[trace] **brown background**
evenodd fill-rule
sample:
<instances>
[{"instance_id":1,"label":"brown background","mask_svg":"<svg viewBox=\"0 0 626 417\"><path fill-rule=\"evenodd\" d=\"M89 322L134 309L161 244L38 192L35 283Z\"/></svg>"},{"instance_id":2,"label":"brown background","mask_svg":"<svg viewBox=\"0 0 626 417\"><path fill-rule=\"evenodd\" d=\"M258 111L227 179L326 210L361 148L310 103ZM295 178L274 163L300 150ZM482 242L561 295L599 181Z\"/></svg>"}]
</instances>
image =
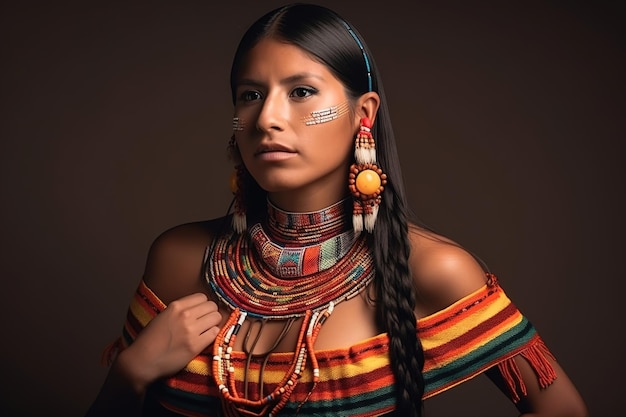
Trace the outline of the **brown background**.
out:
<instances>
[{"instance_id":1,"label":"brown background","mask_svg":"<svg viewBox=\"0 0 626 417\"><path fill-rule=\"evenodd\" d=\"M101 349L119 334L130 297L140 278L149 244L162 231L177 224L223 215L230 199L225 145L230 135L231 109L227 78L232 54L245 27L263 12L283 2L238 1L215 5L208 1L132 3L88 2L1 6L2 112L0 156L0 273L1 279L0 414L9 416L82 415L106 375L99 363ZM404 2L379 0L374 2L341 2L333 7L356 25L370 44L385 80L412 207L422 220L473 250L489 264L520 309L531 319L584 395L594 416L620 415L625 367L620 342L624 328L621 292L624 220L623 186L625 69L623 16L616 2ZM482 376L426 403L428 416L516 416L513 406Z\"/></svg>"}]
</instances>

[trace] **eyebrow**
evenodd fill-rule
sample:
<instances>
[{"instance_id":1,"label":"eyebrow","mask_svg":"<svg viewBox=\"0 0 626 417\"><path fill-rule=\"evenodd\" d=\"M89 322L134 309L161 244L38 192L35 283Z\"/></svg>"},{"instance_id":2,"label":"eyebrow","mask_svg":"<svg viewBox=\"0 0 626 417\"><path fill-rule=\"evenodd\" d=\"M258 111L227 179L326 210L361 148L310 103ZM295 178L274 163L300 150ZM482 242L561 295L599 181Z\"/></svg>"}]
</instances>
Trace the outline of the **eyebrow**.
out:
<instances>
[{"instance_id":1,"label":"eyebrow","mask_svg":"<svg viewBox=\"0 0 626 417\"><path fill-rule=\"evenodd\" d=\"M295 82L302 81L307 79L314 78L323 81L325 80L323 76L312 73L307 72L303 72L292 75L280 80L280 84L290 84ZM255 86L264 86L265 84L252 78L241 78L237 83L238 86L242 85Z\"/></svg>"}]
</instances>

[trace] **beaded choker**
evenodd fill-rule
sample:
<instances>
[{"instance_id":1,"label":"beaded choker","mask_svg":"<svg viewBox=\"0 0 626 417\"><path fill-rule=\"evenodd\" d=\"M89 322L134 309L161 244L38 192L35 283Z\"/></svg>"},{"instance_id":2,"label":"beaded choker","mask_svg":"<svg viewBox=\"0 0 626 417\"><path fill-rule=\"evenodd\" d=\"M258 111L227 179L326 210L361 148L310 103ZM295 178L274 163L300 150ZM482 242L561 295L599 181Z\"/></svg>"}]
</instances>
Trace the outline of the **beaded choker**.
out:
<instances>
[{"instance_id":1,"label":"beaded choker","mask_svg":"<svg viewBox=\"0 0 626 417\"><path fill-rule=\"evenodd\" d=\"M347 199L321 211L306 213L289 213L269 204L267 222L254 224L247 233L229 235L216 239L207 258L206 278L217 297L234 311L218 335L213 346L213 377L220 391L226 416L273 416L285 405L307 364L311 366L314 381L311 392L317 383L319 371L313 346L320 329L337 304L358 295L374 278L373 259L364 236L356 235L352 229L350 213L351 203ZM267 320L287 320L286 329L298 318L303 319L294 351L294 357L282 381L270 395L260 393L258 400L251 400L237 392L234 379L234 368L229 358L239 331L246 317Z\"/></svg>"}]
</instances>

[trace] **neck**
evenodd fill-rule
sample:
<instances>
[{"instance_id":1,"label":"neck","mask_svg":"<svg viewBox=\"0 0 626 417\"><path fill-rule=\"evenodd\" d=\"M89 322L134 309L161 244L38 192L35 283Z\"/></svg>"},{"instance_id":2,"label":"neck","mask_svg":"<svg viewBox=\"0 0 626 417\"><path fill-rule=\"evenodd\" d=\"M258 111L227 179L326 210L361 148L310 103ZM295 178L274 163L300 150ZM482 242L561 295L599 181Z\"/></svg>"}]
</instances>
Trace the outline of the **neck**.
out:
<instances>
[{"instance_id":1,"label":"neck","mask_svg":"<svg viewBox=\"0 0 626 417\"><path fill-rule=\"evenodd\" d=\"M283 210L296 213L302 213L322 210L348 197L347 180L337 186L329 187L308 187L305 189L268 193L268 198L271 203L277 207Z\"/></svg>"}]
</instances>

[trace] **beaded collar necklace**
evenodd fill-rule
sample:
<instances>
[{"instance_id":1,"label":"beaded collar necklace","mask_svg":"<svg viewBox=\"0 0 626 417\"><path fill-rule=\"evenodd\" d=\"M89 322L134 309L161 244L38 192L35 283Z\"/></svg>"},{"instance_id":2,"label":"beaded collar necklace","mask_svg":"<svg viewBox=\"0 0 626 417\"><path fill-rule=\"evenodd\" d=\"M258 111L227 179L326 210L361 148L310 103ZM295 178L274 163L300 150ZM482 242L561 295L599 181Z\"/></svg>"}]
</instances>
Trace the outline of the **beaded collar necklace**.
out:
<instances>
[{"instance_id":1,"label":"beaded collar necklace","mask_svg":"<svg viewBox=\"0 0 626 417\"><path fill-rule=\"evenodd\" d=\"M213 345L212 375L221 395L224 410L227 415L274 416L284 407L307 365L311 366L313 378L309 393L313 391L319 380L319 369L313 345L321 328L333 311L335 305L360 293L374 278L373 258L364 236L359 236L353 231L350 214L351 202L346 200L319 211L307 213L291 213L283 211L268 203L268 219L251 227L247 234L233 234L216 239L207 257L206 279L218 298L233 310L225 325L220 331ZM244 395L240 394L236 388L233 365L230 358L240 328L247 317L264 320L287 319L283 336L296 319L302 318L293 358L282 380L269 395L263 393L262 376L257 400L249 399L247 393L247 378L249 362L252 354L247 351L248 359L244 375ZM267 358L274 348L263 354Z\"/></svg>"},{"instance_id":2,"label":"beaded collar necklace","mask_svg":"<svg viewBox=\"0 0 626 417\"><path fill-rule=\"evenodd\" d=\"M349 202L343 201L317 212L301 213L288 213L268 203L268 221L253 225L247 234L232 234L216 240L207 267L207 280L217 296L233 310L238 308L252 317L267 319L281 319L304 316L307 310L322 310L331 303L335 305L357 294L371 282L374 274L373 261L365 238L354 234L350 220Z\"/></svg>"}]
</instances>

